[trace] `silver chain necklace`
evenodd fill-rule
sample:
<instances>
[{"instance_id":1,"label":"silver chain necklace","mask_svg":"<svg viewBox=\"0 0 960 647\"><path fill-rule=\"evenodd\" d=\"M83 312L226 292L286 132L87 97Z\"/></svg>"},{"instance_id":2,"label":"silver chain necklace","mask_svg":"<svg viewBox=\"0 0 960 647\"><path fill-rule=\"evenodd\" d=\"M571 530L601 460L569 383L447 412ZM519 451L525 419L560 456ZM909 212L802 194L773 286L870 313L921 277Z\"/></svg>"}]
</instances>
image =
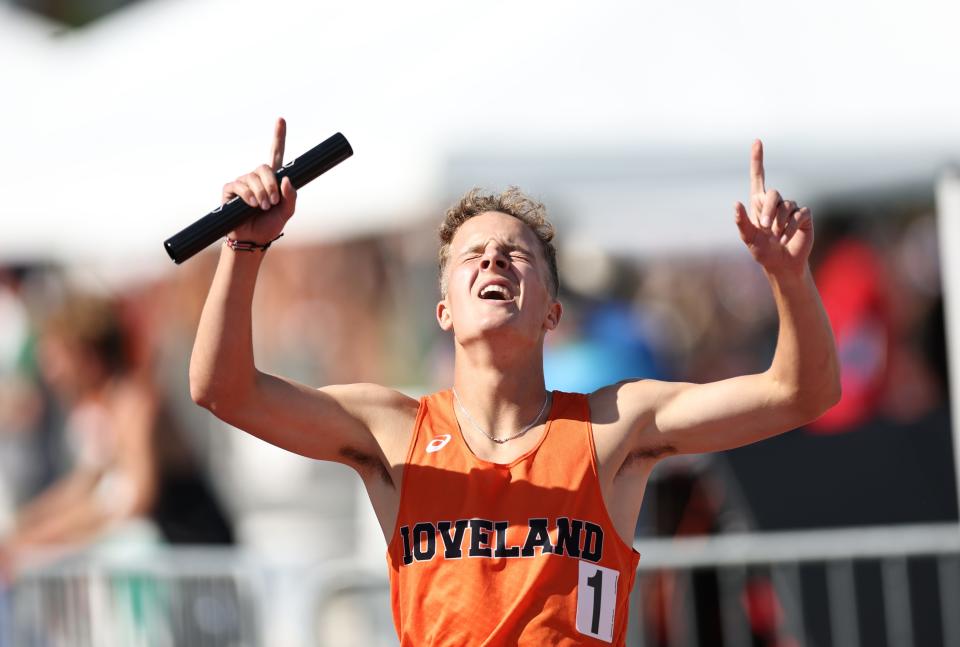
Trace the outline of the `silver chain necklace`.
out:
<instances>
[{"instance_id":1,"label":"silver chain necklace","mask_svg":"<svg viewBox=\"0 0 960 647\"><path fill-rule=\"evenodd\" d=\"M522 436L535 426L536 426L547 407L550 397L549 391L546 393L544 401L540 411L532 421L518 432L505 438L497 438L480 427L474 420L466 408L462 403L454 386L452 391L457 404L473 428L495 443L500 444L504 444Z\"/></svg>"}]
</instances>

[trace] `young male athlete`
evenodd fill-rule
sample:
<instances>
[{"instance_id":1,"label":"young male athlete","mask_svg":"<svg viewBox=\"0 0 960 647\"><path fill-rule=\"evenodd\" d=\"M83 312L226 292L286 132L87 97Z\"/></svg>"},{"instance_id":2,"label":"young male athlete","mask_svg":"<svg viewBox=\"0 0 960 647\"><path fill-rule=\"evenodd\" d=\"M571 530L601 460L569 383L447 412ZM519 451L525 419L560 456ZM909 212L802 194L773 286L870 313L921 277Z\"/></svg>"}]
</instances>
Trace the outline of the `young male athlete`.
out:
<instances>
[{"instance_id":1,"label":"young male athlete","mask_svg":"<svg viewBox=\"0 0 960 647\"><path fill-rule=\"evenodd\" d=\"M780 319L777 347L769 370L707 384L628 380L585 394L546 392L543 371L543 339L562 319L552 232L542 206L514 190L491 196L472 191L450 210L441 228L439 325L455 338L454 387L417 400L376 384L337 385L315 389L257 370L251 348L251 300L266 244L275 239L294 212L296 193L286 178L279 187L272 172L282 164L286 124L278 120L270 163L223 186L223 200L237 195L262 212L228 236L202 315L190 367L191 397L225 421L278 446L305 456L349 464L362 478L387 541L394 620L402 645L541 645L625 644L627 601L639 557L631 545L646 483L658 459L675 454L719 451L751 443L800 426L819 416L839 399L838 365L833 337L807 264L813 240L811 212L765 188L762 145L755 141L751 152L749 210L737 202L733 218L747 247L768 276Z\"/></svg>"}]
</instances>

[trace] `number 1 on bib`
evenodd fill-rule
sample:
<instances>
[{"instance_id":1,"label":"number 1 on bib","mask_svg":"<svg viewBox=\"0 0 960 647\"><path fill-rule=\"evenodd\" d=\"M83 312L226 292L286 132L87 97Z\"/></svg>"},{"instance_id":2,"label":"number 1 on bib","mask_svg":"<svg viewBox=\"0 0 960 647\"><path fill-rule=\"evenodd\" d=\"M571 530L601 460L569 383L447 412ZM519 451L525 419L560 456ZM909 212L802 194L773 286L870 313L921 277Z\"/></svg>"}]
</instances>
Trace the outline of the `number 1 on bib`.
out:
<instances>
[{"instance_id":1,"label":"number 1 on bib","mask_svg":"<svg viewBox=\"0 0 960 647\"><path fill-rule=\"evenodd\" d=\"M576 627L579 632L612 643L616 606L618 571L581 560L579 566L577 597Z\"/></svg>"}]
</instances>

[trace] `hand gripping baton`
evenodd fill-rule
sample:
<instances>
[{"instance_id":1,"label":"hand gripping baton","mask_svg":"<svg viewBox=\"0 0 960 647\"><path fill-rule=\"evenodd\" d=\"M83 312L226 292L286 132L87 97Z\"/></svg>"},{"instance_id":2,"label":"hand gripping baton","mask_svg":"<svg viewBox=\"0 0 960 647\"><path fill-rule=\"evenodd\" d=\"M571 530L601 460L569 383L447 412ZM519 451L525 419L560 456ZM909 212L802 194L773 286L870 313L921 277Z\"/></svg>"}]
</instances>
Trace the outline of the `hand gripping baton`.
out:
<instances>
[{"instance_id":1,"label":"hand gripping baton","mask_svg":"<svg viewBox=\"0 0 960 647\"><path fill-rule=\"evenodd\" d=\"M170 257L175 263L180 264L228 233L256 213L258 209L247 204L237 195L176 234L164 241L164 247ZM354 152L347 140L341 133L337 133L300 156L287 163L276 172L278 186L284 177L288 177L294 188L298 189L351 156Z\"/></svg>"}]
</instances>

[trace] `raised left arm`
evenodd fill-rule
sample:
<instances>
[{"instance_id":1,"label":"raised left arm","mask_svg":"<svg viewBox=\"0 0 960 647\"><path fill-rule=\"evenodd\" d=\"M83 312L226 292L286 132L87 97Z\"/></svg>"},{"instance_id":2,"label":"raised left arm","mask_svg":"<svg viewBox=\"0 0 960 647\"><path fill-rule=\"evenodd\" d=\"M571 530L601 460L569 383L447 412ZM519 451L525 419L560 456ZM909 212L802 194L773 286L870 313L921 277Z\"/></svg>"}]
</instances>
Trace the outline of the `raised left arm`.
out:
<instances>
[{"instance_id":1,"label":"raised left arm","mask_svg":"<svg viewBox=\"0 0 960 647\"><path fill-rule=\"evenodd\" d=\"M763 267L771 286L779 318L779 332L775 354L769 369L759 374L741 376L705 384L642 381L620 385L617 400L627 406L631 401L643 403L631 441L632 451L656 455L719 451L752 443L795 428L814 420L837 402L840 396L839 365L832 331L807 263L813 240L813 225L810 209L781 199L778 192L764 188L763 145L758 141L753 144L751 159L751 214L738 202L735 206L735 220L743 240L756 261Z\"/></svg>"}]
</instances>

